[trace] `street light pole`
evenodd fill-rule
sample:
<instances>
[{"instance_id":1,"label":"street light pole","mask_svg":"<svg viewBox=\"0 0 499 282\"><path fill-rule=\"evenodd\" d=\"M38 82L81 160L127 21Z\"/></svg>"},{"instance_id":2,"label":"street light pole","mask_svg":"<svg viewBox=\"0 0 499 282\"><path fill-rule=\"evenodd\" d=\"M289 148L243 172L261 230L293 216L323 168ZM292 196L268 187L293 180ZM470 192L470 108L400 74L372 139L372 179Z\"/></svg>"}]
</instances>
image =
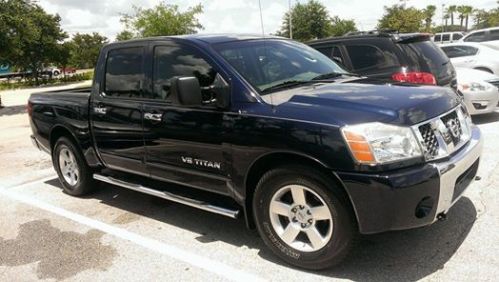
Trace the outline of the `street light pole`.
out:
<instances>
[{"instance_id":1,"label":"street light pole","mask_svg":"<svg viewBox=\"0 0 499 282\"><path fill-rule=\"evenodd\" d=\"M442 4L442 32L445 32L445 4Z\"/></svg>"},{"instance_id":2,"label":"street light pole","mask_svg":"<svg viewBox=\"0 0 499 282\"><path fill-rule=\"evenodd\" d=\"M288 0L289 12L288 10L289 18L289 31L290 39L294 38L293 37L293 32L292 34L293 29L292 24L292 6L291 1L293 0Z\"/></svg>"}]
</instances>

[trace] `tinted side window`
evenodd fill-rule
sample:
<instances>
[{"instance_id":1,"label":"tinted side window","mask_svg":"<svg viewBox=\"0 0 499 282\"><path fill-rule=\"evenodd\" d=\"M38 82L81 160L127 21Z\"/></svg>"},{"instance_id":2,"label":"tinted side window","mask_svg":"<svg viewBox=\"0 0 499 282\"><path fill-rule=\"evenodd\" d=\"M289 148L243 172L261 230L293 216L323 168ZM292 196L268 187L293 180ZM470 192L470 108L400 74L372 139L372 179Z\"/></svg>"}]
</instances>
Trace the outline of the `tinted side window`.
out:
<instances>
[{"instance_id":1,"label":"tinted side window","mask_svg":"<svg viewBox=\"0 0 499 282\"><path fill-rule=\"evenodd\" d=\"M396 55L396 54L387 49L383 50L375 46L371 45L351 45L346 47L349 55L354 69L356 71L365 71L370 70L387 68L401 65L400 64Z\"/></svg>"},{"instance_id":2,"label":"tinted side window","mask_svg":"<svg viewBox=\"0 0 499 282\"><path fill-rule=\"evenodd\" d=\"M490 40L499 40L499 29L495 30L491 30L490 33Z\"/></svg>"},{"instance_id":3,"label":"tinted side window","mask_svg":"<svg viewBox=\"0 0 499 282\"><path fill-rule=\"evenodd\" d=\"M442 41L450 41L450 34L443 34L442 37Z\"/></svg>"},{"instance_id":4,"label":"tinted side window","mask_svg":"<svg viewBox=\"0 0 499 282\"><path fill-rule=\"evenodd\" d=\"M434 38L435 43L436 42L440 42L442 38L441 35L435 35Z\"/></svg>"},{"instance_id":5,"label":"tinted side window","mask_svg":"<svg viewBox=\"0 0 499 282\"><path fill-rule=\"evenodd\" d=\"M333 48L331 47L319 47L321 48L316 48L317 50L329 58L331 57L332 51Z\"/></svg>"},{"instance_id":6,"label":"tinted side window","mask_svg":"<svg viewBox=\"0 0 499 282\"><path fill-rule=\"evenodd\" d=\"M178 76L193 76L197 78L202 88L206 88L203 91L203 95L208 94L206 89L213 84L216 74L215 70L212 67L203 57L201 53L192 47L180 45L171 45L167 46L158 46L154 48L154 73L153 71L154 89L153 94L155 99L162 99L167 101L171 101L170 93L171 79Z\"/></svg>"},{"instance_id":7,"label":"tinted side window","mask_svg":"<svg viewBox=\"0 0 499 282\"><path fill-rule=\"evenodd\" d=\"M475 55L478 51L478 49L474 47L470 46L448 46L442 48L443 50L449 58L454 58L458 57L471 56Z\"/></svg>"},{"instance_id":8,"label":"tinted side window","mask_svg":"<svg viewBox=\"0 0 499 282\"><path fill-rule=\"evenodd\" d=\"M463 40L466 42L481 42L485 41L485 32L477 32L472 34Z\"/></svg>"},{"instance_id":9,"label":"tinted side window","mask_svg":"<svg viewBox=\"0 0 499 282\"><path fill-rule=\"evenodd\" d=\"M143 60L143 47L134 47L130 48L117 49L109 51L106 65L105 84L105 96L137 98L142 96L142 82L144 81Z\"/></svg>"},{"instance_id":10,"label":"tinted side window","mask_svg":"<svg viewBox=\"0 0 499 282\"><path fill-rule=\"evenodd\" d=\"M458 40L462 38L464 36L462 34L456 33L457 34L453 34L453 40Z\"/></svg>"}]
</instances>

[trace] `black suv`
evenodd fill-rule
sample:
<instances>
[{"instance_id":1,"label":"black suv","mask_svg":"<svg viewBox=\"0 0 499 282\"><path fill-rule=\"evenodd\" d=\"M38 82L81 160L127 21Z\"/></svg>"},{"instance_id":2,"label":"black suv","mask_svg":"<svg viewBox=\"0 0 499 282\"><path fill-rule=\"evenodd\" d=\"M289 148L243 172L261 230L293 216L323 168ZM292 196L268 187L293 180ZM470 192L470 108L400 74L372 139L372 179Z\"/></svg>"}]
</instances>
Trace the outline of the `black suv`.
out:
<instances>
[{"instance_id":1,"label":"black suv","mask_svg":"<svg viewBox=\"0 0 499 282\"><path fill-rule=\"evenodd\" d=\"M316 49L354 73L365 76L419 84L424 84L457 87L455 71L447 56L432 42L429 34L416 33L398 34L390 32L376 31L350 33L345 36L328 38L309 42L308 45Z\"/></svg>"}]
</instances>

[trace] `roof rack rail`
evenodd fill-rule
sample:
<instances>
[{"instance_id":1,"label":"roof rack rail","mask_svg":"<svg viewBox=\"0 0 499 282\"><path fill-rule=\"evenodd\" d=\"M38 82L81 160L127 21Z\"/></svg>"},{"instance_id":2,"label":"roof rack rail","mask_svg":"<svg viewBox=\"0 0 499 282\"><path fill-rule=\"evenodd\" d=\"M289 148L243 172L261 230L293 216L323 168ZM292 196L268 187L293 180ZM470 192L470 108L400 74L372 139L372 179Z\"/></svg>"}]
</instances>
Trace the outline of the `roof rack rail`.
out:
<instances>
[{"instance_id":1,"label":"roof rack rail","mask_svg":"<svg viewBox=\"0 0 499 282\"><path fill-rule=\"evenodd\" d=\"M369 35L378 35L387 34L385 35L398 34L399 32L399 31L392 29L377 29L379 30L360 31L355 31L346 33L345 36L350 36Z\"/></svg>"}]
</instances>

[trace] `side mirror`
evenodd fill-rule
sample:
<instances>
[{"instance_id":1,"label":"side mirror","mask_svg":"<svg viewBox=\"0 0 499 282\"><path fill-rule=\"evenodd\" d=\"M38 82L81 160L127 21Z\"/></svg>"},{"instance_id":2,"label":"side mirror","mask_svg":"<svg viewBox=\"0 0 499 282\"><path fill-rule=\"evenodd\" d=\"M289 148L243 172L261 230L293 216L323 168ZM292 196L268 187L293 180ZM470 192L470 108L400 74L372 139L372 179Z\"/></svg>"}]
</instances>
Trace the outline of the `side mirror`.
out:
<instances>
[{"instance_id":1,"label":"side mirror","mask_svg":"<svg viewBox=\"0 0 499 282\"><path fill-rule=\"evenodd\" d=\"M198 106L202 105L202 95L201 90L198 79L195 77L176 77L171 79L171 86L170 90L172 95L173 102L181 105L190 106Z\"/></svg>"}]
</instances>

